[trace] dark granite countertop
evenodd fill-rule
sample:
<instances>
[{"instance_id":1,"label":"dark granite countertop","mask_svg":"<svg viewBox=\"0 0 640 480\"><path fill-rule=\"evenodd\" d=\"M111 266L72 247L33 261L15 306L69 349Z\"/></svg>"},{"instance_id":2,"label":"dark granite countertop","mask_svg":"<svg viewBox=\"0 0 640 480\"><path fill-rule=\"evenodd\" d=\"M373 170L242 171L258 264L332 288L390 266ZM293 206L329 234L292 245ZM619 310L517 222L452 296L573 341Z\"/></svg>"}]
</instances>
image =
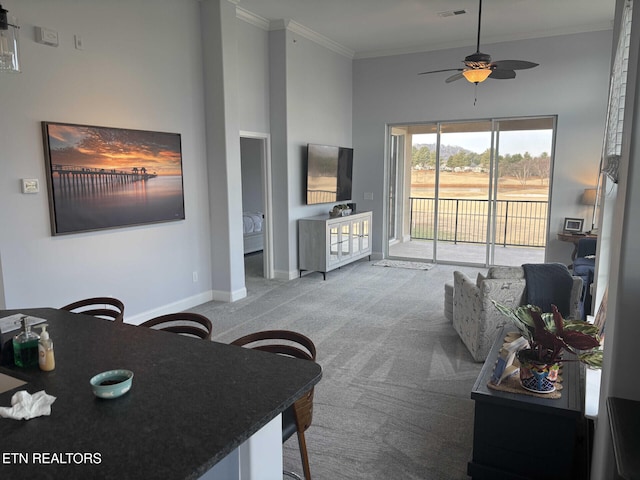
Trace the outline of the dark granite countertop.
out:
<instances>
[{"instance_id":1,"label":"dark granite countertop","mask_svg":"<svg viewBox=\"0 0 640 480\"><path fill-rule=\"evenodd\" d=\"M120 479L139 475L143 478L186 479L198 478L321 380L321 367L316 363L188 337L51 309L21 309L21 313L46 318L54 345L56 368L51 372L43 372L36 368L1 367L0 371L29 381L25 386L0 394L0 406L10 406L12 393L24 389L32 394L43 389L56 398L51 415L20 421L0 418L0 461L3 478L89 478ZM135 374L131 391L117 399L105 400L94 397L88 380L97 373L118 368L131 369ZM65 462L33 463L33 452L54 453ZM76 464L77 455L70 457L66 453L99 454L99 464L94 459ZM1 318L19 311L0 311ZM21 457L6 457L6 453L25 454Z\"/></svg>"}]
</instances>

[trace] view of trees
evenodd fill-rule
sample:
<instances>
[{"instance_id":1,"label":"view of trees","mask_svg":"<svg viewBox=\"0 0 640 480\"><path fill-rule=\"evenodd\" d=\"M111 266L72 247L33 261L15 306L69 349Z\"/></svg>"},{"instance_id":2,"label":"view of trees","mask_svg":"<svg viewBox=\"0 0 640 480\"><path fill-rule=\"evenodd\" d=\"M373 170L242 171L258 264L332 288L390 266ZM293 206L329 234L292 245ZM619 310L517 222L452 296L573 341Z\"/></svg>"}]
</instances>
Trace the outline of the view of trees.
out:
<instances>
[{"instance_id":1,"label":"view of trees","mask_svg":"<svg viewBox=\"0 0 640 480\"><path fill-rule=\"evenodd\" d=\"M535 157L528 152L522 154L507 154L498 156L498 177L509 176L516 178L522 185L526 185L529 180L535 178L542 184L550 176L550 158L547 152ZM441 163L441 170L452 171L462 171L487 172L490 164L490 149L486 150L481 154L467 150L458 146L441 145L440 159ZM435 168L436 160L435 145L418 144L413 146L412 153L412 169L423 170L431 170Z\"/></svg>"}]
</instances>

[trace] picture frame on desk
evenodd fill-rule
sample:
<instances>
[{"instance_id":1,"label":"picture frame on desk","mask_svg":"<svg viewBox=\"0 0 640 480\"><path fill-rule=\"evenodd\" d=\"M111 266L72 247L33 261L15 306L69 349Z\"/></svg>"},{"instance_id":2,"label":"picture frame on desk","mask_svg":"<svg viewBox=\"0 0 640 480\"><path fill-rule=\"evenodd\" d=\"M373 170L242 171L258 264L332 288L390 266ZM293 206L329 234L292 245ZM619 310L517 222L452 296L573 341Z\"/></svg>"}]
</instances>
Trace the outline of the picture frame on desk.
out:
<instances>
[{"instance_id":1,"label":"picture frame on desk","mask_svg":"<svg viewBox=\"0 0 640 480\"><path fill-rule=\"evenodd\" d=\"M583 229L584 219L578 218L565 217L564 222L564 226L563 231L566 233L581 233Z\"/></svg>"}]
</instances>

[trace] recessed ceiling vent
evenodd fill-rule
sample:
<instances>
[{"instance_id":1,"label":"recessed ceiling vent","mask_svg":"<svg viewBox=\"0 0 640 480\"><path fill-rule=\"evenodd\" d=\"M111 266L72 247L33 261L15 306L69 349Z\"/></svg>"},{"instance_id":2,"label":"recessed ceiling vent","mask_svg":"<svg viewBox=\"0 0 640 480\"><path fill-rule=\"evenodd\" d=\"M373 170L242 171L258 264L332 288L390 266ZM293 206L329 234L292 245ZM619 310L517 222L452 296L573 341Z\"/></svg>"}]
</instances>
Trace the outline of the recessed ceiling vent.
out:
<instances>
[{"instance_id":1,"label":"recessed ceiling vent","mask_svg":"<svg viewBox=\"0 0 640 480\"><path fill-rule=\"evenodd\" d=\"M467 13L468 12L464 9L460 9L458 10L454 10L442 12L439 12L437 15L440 17L448 17L460 15Z\"/></svg>"}]
</instances>

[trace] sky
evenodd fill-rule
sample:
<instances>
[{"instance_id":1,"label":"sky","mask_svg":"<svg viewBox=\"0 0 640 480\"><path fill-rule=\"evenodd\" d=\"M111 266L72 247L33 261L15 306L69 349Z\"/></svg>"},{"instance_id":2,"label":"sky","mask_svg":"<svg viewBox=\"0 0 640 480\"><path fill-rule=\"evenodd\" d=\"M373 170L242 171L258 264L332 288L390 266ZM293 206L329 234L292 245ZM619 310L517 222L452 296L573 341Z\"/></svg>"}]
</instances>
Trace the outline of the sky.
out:
<instances>
[{"instance_id":1,"label":"sky","mask_svg":"<svg viewBox=\"0 0 640 480\"><path fill-rule=\"evenodd\" d=\"M500 133L499 153L503 155L529 152L533 156L537 156L544 152L551 155L551 148L552 130L533 130L529 131L508 131ZM443 133L441 137L441 143L444 145L459 146L471 151L478 153L483 153L490 145L491 136L490 132L471 132L467 133ZM413 134L413 144L426 144L435 143L436 139L436 134Z\"/></svg>"},{"instance_id":2,"label":"sky","mask_svg":"<svg viewBox=\"0 0 640 480\"><path fill-rule=\"evenodd\" d=\"M160 175L181 175L181 147L179 134L110 128L60 124L47 124L48 140L52 163L78 167L99 168L130 172L135 168L139 169L144 167L148 172Z\"/></svg>"}]
</instances>

